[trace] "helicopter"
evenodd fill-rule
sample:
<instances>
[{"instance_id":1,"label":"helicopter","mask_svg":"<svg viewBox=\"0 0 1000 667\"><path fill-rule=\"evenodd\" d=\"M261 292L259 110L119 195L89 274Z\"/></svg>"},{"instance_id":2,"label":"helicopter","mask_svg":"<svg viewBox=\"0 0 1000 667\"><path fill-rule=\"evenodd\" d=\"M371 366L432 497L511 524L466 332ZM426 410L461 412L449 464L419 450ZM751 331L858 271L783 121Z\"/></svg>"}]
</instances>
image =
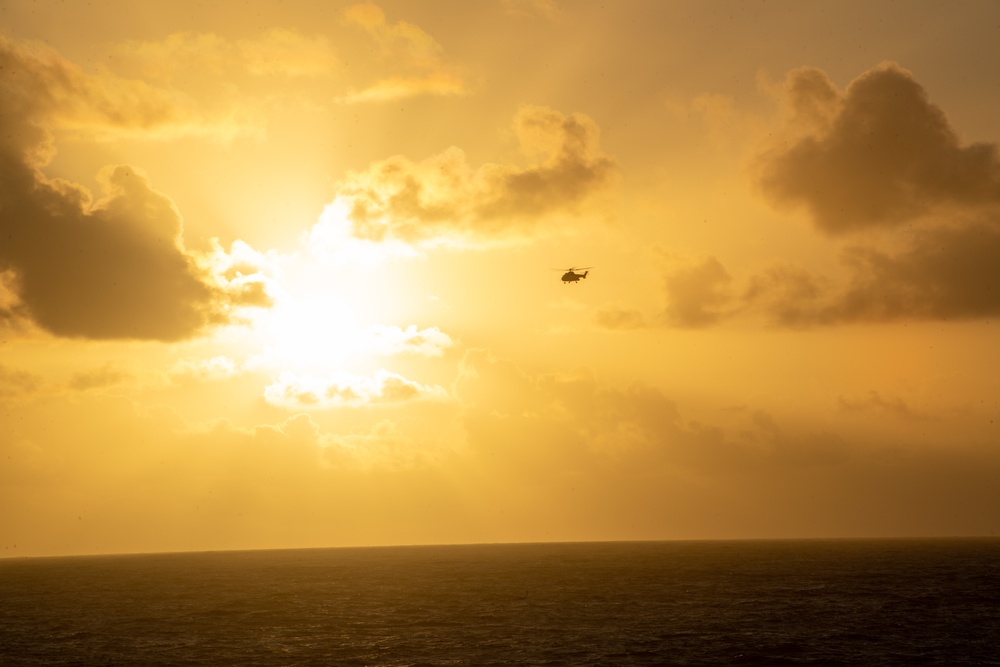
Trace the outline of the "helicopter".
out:
<instances>
[{"instance_id":1,"label":"helicopter","mask_svg":"<svg viewBox=\"0 0 1000 667\"><path fill-rule=\"evenodd\" d=\"M565 283L574 283L586 278L589 271L592 267L571 267L566 269L564 274L562 275L561 280ZM578 273L575 271L582 271L582 273Z\"/></svg>"}]
</instances>

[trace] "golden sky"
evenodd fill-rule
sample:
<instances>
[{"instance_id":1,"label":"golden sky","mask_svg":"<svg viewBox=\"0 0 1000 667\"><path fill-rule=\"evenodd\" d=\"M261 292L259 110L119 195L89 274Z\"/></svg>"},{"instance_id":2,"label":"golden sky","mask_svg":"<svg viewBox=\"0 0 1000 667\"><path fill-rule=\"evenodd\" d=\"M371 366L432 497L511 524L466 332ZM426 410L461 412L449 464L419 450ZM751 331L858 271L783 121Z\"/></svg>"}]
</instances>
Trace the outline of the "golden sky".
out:
<instances>
[{"instance_id":1,"label":"golden sky","mask_svg":"<svg viewBox=\"0 0 1000 667\"><path fill-rule=\"evenodd\" d=\"M7 2L0 5L0 556L429 543L787 537L990 535L1000 529L1000 69L1000 5L993 2L617 2L536 0L328 2ZM593 266L579 283L562 284L560 268Z\"/></svg>"}]
</instances>

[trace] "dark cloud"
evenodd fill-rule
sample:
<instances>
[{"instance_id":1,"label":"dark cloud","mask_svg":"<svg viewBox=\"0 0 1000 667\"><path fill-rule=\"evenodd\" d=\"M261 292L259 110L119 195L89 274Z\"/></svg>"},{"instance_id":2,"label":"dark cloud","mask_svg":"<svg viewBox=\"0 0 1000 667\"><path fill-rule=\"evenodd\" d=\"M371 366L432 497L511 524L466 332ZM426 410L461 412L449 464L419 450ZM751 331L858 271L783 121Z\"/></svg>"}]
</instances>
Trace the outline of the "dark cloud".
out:
<instances>
[{"instance_id":1,"label":"dark cloud","mask_svg":"<svg viewBox=\"0 0 1000 667\"><path fill-rule=\"evenodd\" d=\"M677 327L713 326L738 315L759 316L774 325L793 328L858 323L882 323L911 320L964 320L1000 316L1000 221L986 221L973 224L929 226L910 232L900 248L888 249L862 245L847 247L840 256L847 273L845 280L839 282L790 263L778 263L749 277L740 289L716 258L667 275L667 323Z\"/></svg>"},{"instance_id":2,"label":"dark cloud","mask_svg":"<svg viewBox=\"0 0 1000 667\"><path fill-rule=\"evenodd\" d=\"M117 88L97 82L50 51L18 47L0 37L0 267L7 287L17 295L17 303L4 306L5 315L26 317L54 335L79 338L180 340L194 335L208 325L227 322L230 302L261 303L260 295L249 292L231 297L182 245L180 215L169 198L153 189L147 178L130 166L107 167L98 177L105 192L95 203L86 189L66 181L47 178L41 171L52 151L49 127L72 122L71 116L91 122L96 118L109 126L155 124L170 115L170 107L153 95L144 102L130 83Z\"/></svg>"},{"instance_id":3,"label":"dark cloud","mask_svg":"<svg viewBox=\"0 0 1000 667\"><path fill-rule=\"evenodd\" d=\"M925 91L908 72L893 64L885 64L860 76L840 94L822 71L810 68L792 71L786 82L787 97L794 114L788 133L793 139L760 156L759 182L765 195L776 205L805 205L818 227L828 234L841 234L863 229L892 227L941 208L1000 204L1000 165L995 144L962 145L944 112L929 101Z\"/></svg>"},{"instance_id":4,"label":"dark cloud","mask_svg":"<svg viewBox=\"0 0 1000 667\"><path fill-rule=\"evenodd\" d=\"M23 164L9 168L0 184L0 231L5 241L0 247L0 264L16 273L15 286L24 312L43 329L60 336L100 339L122 338L176 340L191 336L207 325L226 321L225 296L180 245L180 217L168 198L152 189L147 179L130 167L118 166L102 173L106 196L92 206L86 192L67 184L49 181Z\"/></svg>"},{"instance_id":5,"label":"dark cloud","mask_svg":"<svg viewBox=\"0 0 1000 667\"><path fill-rule=\"evenodd\" d=\"M973 319L1000 315L1000 223L980 223L963 226L931 227L914 232L909 243L901 249L892 251L866 246L851 247L844 251L843 260L849 271L847 283L838 286L801 268L783 266L754 275L739 307L760 309L774 323L784 326L802 326L862 322L884 322L927 319Z\"/></svg>"}]
</instances>

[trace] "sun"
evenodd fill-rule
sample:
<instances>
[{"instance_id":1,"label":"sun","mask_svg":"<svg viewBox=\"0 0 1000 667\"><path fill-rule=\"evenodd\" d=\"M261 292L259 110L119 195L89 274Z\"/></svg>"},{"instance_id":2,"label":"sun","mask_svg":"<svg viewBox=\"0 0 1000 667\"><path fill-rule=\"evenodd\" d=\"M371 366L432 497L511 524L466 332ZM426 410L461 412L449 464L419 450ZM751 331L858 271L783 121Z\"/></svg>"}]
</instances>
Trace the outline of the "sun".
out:
<instances>
[{"instance_id":1,"label":"sun","mask_svg":"<svg viewBox=\"0 0 1000 667\"><path fill-rule=\"evenodd\" d=\"M339 197L326 207L316 222L300 239L302 245L294 253L270 255L268 291L274 303L248 316L255 352L251 357L253 366L275 373L292 373L319 376L345 372L369 374L378 369L379 362L402 351L433 356L452 343L449 338L436 329L418 330L411 324L400 327L398 321L414 316L413 299L402 296L413 289L413 278L406 266L424 257L418 250L397 241L378 243L353 237L348 203Z\"/></svg>"}]
</instances>

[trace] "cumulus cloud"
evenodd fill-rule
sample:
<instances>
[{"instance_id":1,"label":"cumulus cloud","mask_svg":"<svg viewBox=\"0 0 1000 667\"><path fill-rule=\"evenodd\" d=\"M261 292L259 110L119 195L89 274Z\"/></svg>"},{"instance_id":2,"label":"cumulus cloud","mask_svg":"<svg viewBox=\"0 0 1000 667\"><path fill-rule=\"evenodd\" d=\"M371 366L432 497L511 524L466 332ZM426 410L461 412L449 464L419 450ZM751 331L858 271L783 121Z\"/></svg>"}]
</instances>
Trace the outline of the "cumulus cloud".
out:
<instances>
[{"instance_id":1,"label":"cumulus cloud","mask_svg":"<svg viewBox=\"0 0 1000 667\"><path fill-rule=\"evenodd\" d=\"M582 114L565 115L546 107L522 107L513 124L523 153L534 162L528 165L486 164L474 170L461 150L454 147L417 163L400 155L375 163L365 172L353 172L337 184L337 198L328 210L341 213L320 222L311 237L320 240L335 235L331 225L346 225L352 237L378 242L400 241L409 243L453 241L496 238L532 232L549 214L576 214L582 205L611 184L617 171L613 159L599 149L599 130L593 120Z\"/></svg>"},{"instance_id":2,"label":"cumulus cloud","mask_svg":"<svg viewBox=\"0 0 1000 667\"><path fill-rule=\"evenodd\" d=\"M404 328L392 325L376 325L369 328L370 335L369 339L374 352L386 356L401 354L415 354L431 357L440 357L446 349L452 346L454 342L450 336L436 327L431 327L420 330L412 324Z\"/></svg>"},{"instance_id":3,"label":"cumulus cloud","mask_svg":"<svg viewBox=\"0 0 1000 667\"><path fill-rule=\"evenodd\" d=\"M280 374L279 378L265 388L264 397L269 404L290 409L325 409L399 403L420 399L445 400L448 396L447 390L435 385L424 385L385 370L378 370L371 377L342 373L326 377L306 377L287 372Z\"/></svg>"},{"instance_id":4,"label":"cumulus cloud","mask_svg":"<svg viewBox=\"0 0 1000 667\"><path fill-rule=\"evenodd\" d=\"M19 303L12 309L54 335L80 338L177 340L194 336L208 326L229 322L231 305L248 302L245 291L230 296L181 244L181 217L169 198L152 188L146 176L129 166L107 168L100 175L105 195L94 204L85 190L64 182L50 180L23 164L7 162L7 177L0 184L3 214L0 227L7 240L0 248L1 265L14 273Z\"/></svg>"},{"instance_id":5,"label":"cumulus cloud","mask_svg":"<svg viewBox=\"0 0 1000 667\"><path fill-rule=\"evenodd\" d=\"M154 189L146 176L134 167L119 165L105 168L97 176L104 192L95 202L87 189L64 180L47 178L41 171L52 154L50 127L66 124L75 116L111 127L156 125L171 118L172 107L161 98L127 84L113 90L97 83L49 50L17 46L0 37L0 221L0 266L7 295L16 294L16 302L5 296L4 317L26 318L54 335L79 338L176 340L191 337L211 325L228 322L235 305L265 305L265 300L252 287L233 290L217 281L182 244L182 218L170 198Z\"/></svg>"},{"instance_id":6,"label":"cumulus cloud","mask_svg":"<svg viewBox=\"0 0 1000 667\"><path fill-rule=\"evenodd\" d=\"M786 82L786 96L793 112L792 126L786 129L786 141L760 156L758 181L765 195L776 205L805 205L819 229L835 236L869 228L891 228L927 213L952 208L1000 204L1000 162L995 145L980 143L963 145L944 112L929 101L927 93L909 72L890 62L861 75L841 93L823 72L812 67L791 71Z\"/></svg>"},{"instance_id":7,"label":"cumulus cloud","mask_svg":"<svg viewBox=\"0 0 1000 667\"><path fill-rule=\"evenodd\" d=\"M818 228L829 236L852 238L851 245L838 249L843 271L835 277L821 275L788 261L777 262L741 281L733 278L718 260L711 258L700 265L667 275L667 322L677 326L707 326L740 315L761 316L774 325L790 327L937 319L970 319L1000 315L1000 181L1000 161L995 144L962 144L944 112L934 105L910 73L890 62L865 73L840 92L823 71L809 67L790 72L783 89L789 110L788 123L774 146L757 158L759 185L775 206L804 205Z\"/></svg>"}]
</instances>

